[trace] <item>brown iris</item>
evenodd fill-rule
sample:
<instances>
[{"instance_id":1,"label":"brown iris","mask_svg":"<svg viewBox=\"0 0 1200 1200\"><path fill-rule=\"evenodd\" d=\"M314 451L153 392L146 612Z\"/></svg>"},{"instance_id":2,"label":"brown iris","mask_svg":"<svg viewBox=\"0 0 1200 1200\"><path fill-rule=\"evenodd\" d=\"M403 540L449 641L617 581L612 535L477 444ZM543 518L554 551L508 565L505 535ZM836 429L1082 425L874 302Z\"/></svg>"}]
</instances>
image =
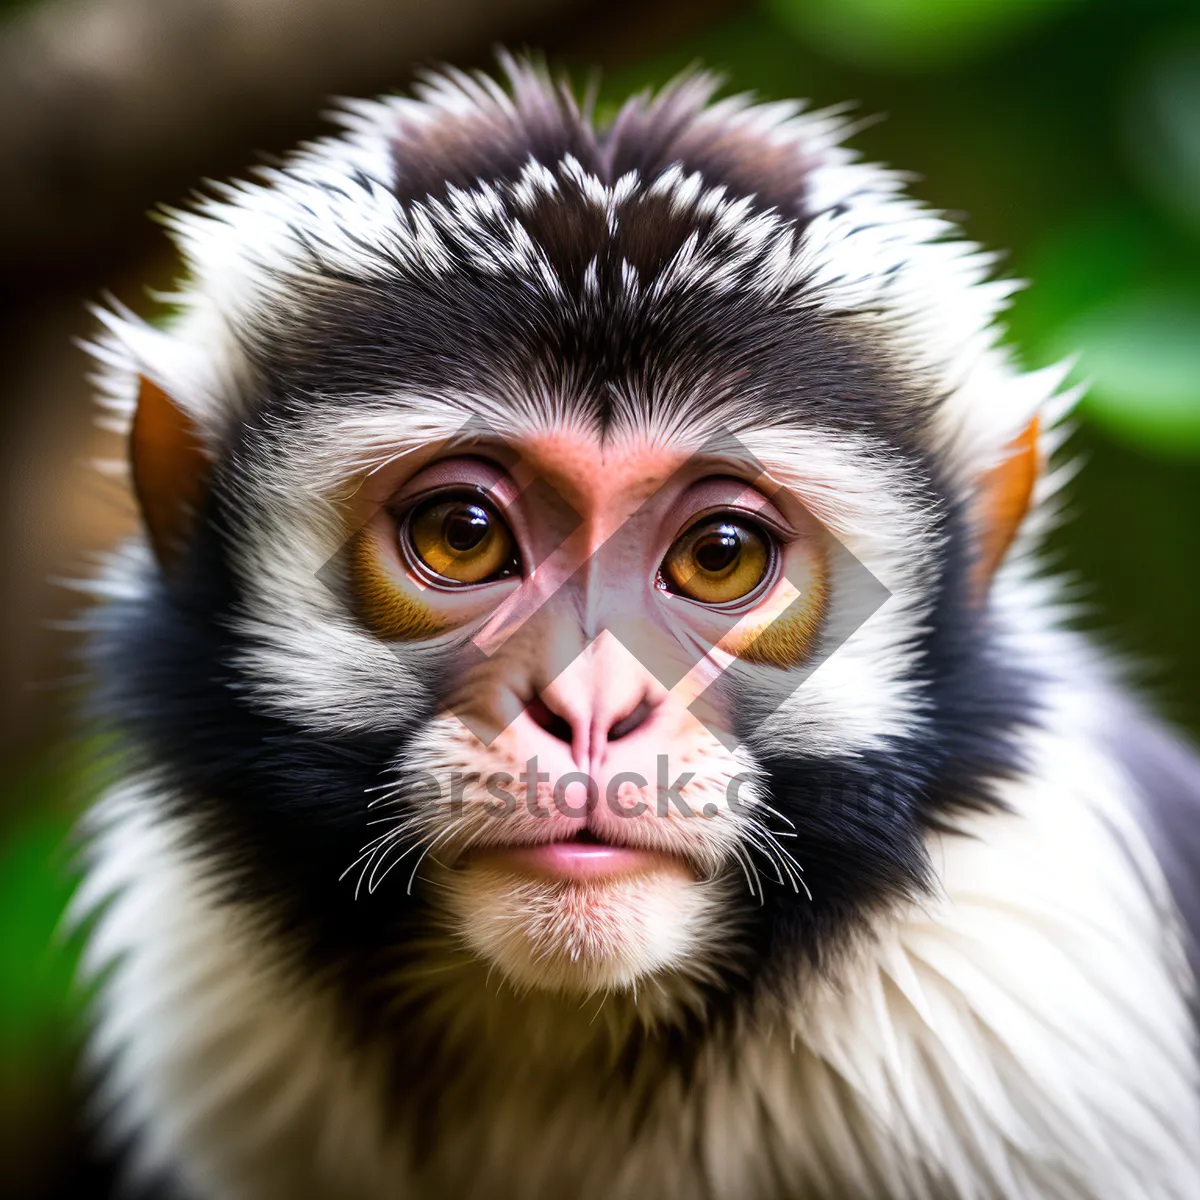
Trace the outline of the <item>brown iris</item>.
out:
<instances>
[{"instance_id":1,"label":"brown iris","mask_svg":"<svg viewBox=\"0 0 1200 1200\"><path fill-rule=\"evenodd\" d=\"M677 539L668 552L663 565L664 580L671 589L692 599L709 604L731 603L750 594L765 578L771 563L771 546L765 533L750 523L723 516L698 522Z\"/></svg>"},{"instance_id":2,"label":"brown iris","mask_svg":"<svg viewBox=\"0 0 1200 1200\"><path fill-rule=\"evenodd\" d=\"M515 543L509 528L491 506L476 497L443 497L432 498L416 506L407 522L407 534L412 553L425 569L442 579L459 584L478 584L507 573L515 568Z\"/></svg>"}]
</instances>

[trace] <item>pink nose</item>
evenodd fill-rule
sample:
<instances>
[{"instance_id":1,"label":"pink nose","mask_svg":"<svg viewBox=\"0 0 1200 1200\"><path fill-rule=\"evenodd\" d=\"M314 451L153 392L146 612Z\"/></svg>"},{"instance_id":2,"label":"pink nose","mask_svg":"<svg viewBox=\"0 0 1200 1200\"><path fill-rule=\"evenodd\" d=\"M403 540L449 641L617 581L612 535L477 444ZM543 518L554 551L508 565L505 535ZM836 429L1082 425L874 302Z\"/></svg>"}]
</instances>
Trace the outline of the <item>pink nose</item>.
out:
<instances>
[{"instance_id":1,"label":"pink nose","mask_svg":"<svg viewBox=\"0 0 1200 1200\"><path fill-rule=\"evenodd\" d=\"M646 732L666 692L652 675L608 632L603 633L527 706L527 714L538 727L568 750L575 768L596 778L605 773L613 744Z\"/></svg>"}]
</instances>

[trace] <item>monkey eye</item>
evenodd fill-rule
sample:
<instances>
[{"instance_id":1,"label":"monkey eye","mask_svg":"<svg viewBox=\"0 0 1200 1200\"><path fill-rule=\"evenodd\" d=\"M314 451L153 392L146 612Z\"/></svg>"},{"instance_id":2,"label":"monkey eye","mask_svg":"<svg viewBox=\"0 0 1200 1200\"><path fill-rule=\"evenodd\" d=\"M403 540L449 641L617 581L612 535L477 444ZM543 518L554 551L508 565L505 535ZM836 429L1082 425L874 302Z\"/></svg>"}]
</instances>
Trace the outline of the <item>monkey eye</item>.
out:
<instances>
[{"instance_id":1,"label":"monkey eye","mask_svg":"<svg viewBox=\"0 0 1200 1200\"><path fill-rule=\"evenodd\" d=\"M400 531L401 544L410 559L437 581L460 585L480 584L520 572L520 561L512 531L493 506L480 495L440 493L421 501L411 509Z\"/></svg>"},{"instance_id":2,"label":"monkey eye","mask_svg":"<svg viewBox=\"0 0 1200 1200\"><path fill-rule=\"evenodd\" d=\"M667 552L659 576L669 590L706 604L727 604L744 598L756 589L767 576L774 558L774 542L766 532L743 518L723 514L699 521L678 537Z\"/></svg>"}]
</instances>

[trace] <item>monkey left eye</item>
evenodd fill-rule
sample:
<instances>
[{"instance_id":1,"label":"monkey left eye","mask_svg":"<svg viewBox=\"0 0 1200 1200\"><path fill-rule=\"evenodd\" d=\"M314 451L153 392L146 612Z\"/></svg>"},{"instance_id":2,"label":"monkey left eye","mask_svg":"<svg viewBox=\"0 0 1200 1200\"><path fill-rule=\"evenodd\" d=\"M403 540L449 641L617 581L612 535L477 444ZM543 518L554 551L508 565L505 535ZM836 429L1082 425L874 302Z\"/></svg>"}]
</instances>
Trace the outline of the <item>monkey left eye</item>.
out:
<instances>
[{"instance_id":1,"label":"monkey left eye","mask_svg":"<svg viewBox=\"0 0 1200 1200\"><path fill-rule=\"evenodd\" d=\"M663 582L670 590L705 604L726 604L745 598L762 583L771 568L774 555L774 543L767 533L744 519L723 515L700 521L682 534L669 549L660 572Z\"/></svg>"},{"instance_id":2,"label":"monkey left eye","mask_svg":"<svg viewBox=\"0 0 1200 1200\"><path fill-rule=\"evenodd\" d=\"M520 571L520 563L512 531L489 502L476 495L447 496L443 493L421 502L412 509L401 531L401 540L409 557L438 581L461 585L485 583Z\"/></svg>"}]
</instances>

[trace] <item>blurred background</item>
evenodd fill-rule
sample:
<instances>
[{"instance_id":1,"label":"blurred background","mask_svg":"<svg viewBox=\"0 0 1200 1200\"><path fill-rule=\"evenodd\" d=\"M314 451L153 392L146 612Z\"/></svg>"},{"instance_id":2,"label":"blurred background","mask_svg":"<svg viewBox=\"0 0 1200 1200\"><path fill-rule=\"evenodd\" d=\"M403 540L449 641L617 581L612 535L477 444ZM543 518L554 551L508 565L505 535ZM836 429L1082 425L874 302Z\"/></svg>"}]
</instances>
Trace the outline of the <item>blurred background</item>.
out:
<instances>
[{"instance_id":1,"label":"blurred background","mask_svg":"<svg viewBox=\"0 0 1200 1200\"><path fill-rule=\"evenodd\" d=\"M520 0L0 0L0 564L0 1194L24 1197L103 1196L107 1183L83 1150L79 1098L70 1081L81 1004L70 985L75 946L56 932L72 886L66 838L89 789L83 755L69 739L79 688L70 621L81 600L62 583L89 571L89 557L132 527L133 510L119 487L90 468L89 460L121 451L92 426L85 355L72 343L93 328L84 305L108 293L147 315L176 272L169 244L147 213L157 202L182 203L199 180L238 172L325 128L318 116L329 96L400 89L425 62L489 66L493 44L537 47L582 83L598 70L604 103L698 61L725 72L730 88L827 104L853 100L865 123L855 142L865 155L911 171L915 194L961 218L972 237L1007 252L1002 271L1033 282L1010 311L1010 338L1031 366L1078 354L1076 375L1091 382L1072 445L1082 462L1053 551L1055 565L1073 579L1084 625L1100 630L1165 715L1200 734L1200 624L1195 619L1200 570L1200 0Z\"/></svg>"}]
</instances>

